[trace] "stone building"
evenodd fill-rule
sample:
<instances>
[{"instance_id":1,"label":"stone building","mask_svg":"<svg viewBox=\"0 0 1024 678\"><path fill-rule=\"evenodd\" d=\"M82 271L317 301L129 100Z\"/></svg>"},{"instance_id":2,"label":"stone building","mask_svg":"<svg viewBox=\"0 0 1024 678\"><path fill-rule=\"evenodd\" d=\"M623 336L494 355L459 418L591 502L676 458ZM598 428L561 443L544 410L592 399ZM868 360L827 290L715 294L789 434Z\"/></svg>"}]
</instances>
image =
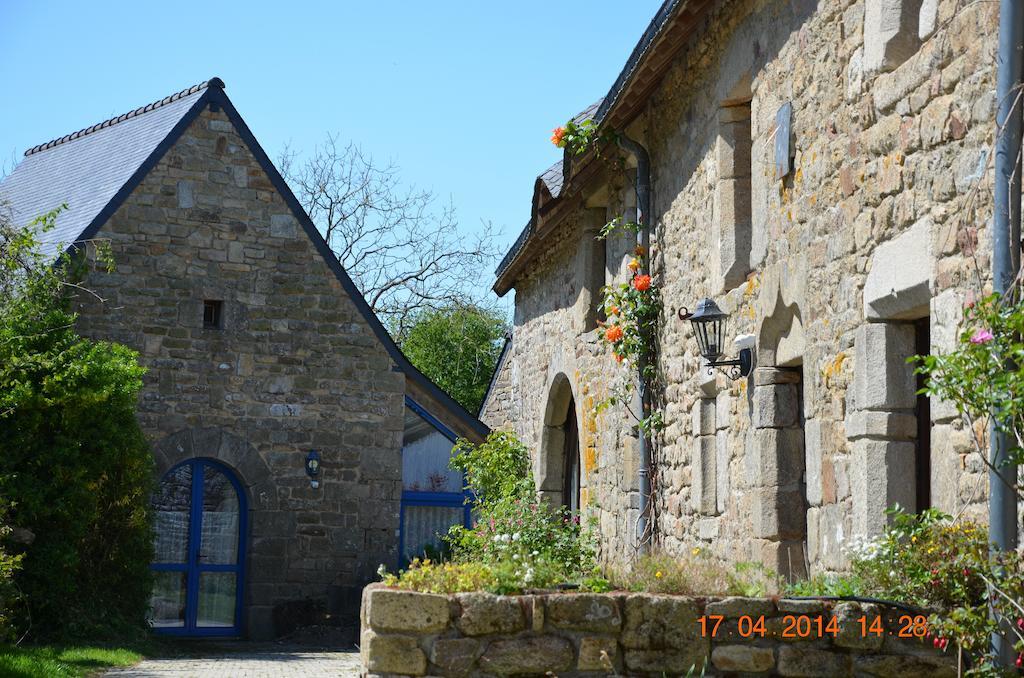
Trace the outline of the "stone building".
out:
<instances>
[{"instance_id":1,"label":"stone building","mask_svg":"<svg viewBox=\"0 0 1024 678\"><path fill-rule=\"evenodd\" d=\"M918 511L928 506L985 520L987 474L964 426L950 405L918 396L909 356L951 349L967 303L988 285L998 4L936 0L666 0L605 97L582 116L643 145L650 159L651 209L643 216L651 231L651 271L665 301L659 330L656 404L664 411L666 427L653 439L652 495L657 541L671 553L701 545L730 561L761 561L792 577L846 567L845 546L882 530L891 504ZM609 149L566 158L536 179L530 222L499 268L495 292L515 291L514 334L480 415L490 426L514 429L537 453L533 463L540 492L559 502L579 501L598 520L606 558L622 559L635 551L640 506L636 421L621 407L599 408L615 383L636 373L617 365L598 340L600 287L629 280L625 264L635 247L632 237L594 238L611 219L636 220L637 155ZM690 324L679 316L707 296L730 314L728 345L739 335L754 335L754 369L748 378L732 379L702 365Z\"/></svg>"},{"instance_id":2,"label":"stone building","mask_svg":"<svg viewBox=\"0 0 1024 678\"><path fill-rule=\"evenodd\" d=\"M461 479L446 468L455 436L481 440L488 430L410 364L374 315L226 95L223 82L215 78L137 110L31 149L0 189L18 224L67 203L53 231L42 235L51 254L73 243L109 242L116 270L92 267L84 282L102 301L87 295L77 302L82 334L132 346L147 370L137 416L152 445L161 481L155 499L157 537L152 622L159 631L184 635L242 635L266 639L316 617L310 611L327 610L355 623L360 591L382 562L392 569L453 523L466 521Z\"/></svg>"}]
</instances>

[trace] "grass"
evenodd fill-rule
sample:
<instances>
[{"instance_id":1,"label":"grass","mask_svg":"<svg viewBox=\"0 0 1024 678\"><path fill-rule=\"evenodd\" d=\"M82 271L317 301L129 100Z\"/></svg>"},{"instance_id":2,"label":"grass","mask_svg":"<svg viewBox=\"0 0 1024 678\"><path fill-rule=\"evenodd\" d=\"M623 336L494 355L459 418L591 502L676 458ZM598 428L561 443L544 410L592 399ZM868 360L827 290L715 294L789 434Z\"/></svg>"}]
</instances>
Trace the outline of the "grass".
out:
<instances>
[{"instance_id":1,"label":"grass","mask_svg":"<svg viewBox=\"0 0 1024 678\"><path fill-rule=\"evenodd\" d=\"M142 660L150 648L148 646L110 647L79 645L69 646L33 645L16 647L8 645L0 645L0 676L15 678L73 678L95 675L104 670L112 668L130 666Z\"/></svg>"}]
</instances>

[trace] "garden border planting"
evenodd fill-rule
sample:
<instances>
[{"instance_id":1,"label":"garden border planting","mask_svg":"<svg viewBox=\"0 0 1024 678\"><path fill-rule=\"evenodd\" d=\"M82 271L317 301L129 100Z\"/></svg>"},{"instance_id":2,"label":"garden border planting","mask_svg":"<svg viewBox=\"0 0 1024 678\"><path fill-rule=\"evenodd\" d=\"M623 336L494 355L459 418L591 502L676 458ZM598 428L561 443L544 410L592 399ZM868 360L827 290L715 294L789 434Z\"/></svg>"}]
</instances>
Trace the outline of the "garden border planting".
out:
<instances>
[{"instance_id":1,"label":"garden border planting","mask_svg":"<svg viewBox=\"0 0 1024 678\"><path fill-rule=\"evenodd\" d=\"M500 596L481 592L441 595L394 589L376 583L364 589L361 614L361 652L363 676L454 676L556 675L560 677L610 675L635 676L686 675L693 667L693 675L730 675L734 673L791 676L827 676L930 677L956 676L956 648L938 651L912 622L917 615L904 609L870 603L768 598L706 598L638 593L545 593L517 596ZM911 638L900 638L901 629Z\"/></svg>"}]
</instances>

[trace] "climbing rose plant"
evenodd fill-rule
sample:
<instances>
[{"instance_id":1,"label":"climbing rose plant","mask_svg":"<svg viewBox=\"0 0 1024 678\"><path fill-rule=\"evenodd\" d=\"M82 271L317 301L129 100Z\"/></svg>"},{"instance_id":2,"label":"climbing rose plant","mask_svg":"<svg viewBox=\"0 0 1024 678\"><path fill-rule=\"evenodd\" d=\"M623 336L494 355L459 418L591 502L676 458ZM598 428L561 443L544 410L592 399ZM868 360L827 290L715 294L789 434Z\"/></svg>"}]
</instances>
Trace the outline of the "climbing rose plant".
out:
<instances>
[{"instance_id":1,"label":"climbing rose plant","mask_svg":"<svg viewBox=\"0 0 1024 678\"><path fill-rule=\"evenodd\" d=\"M613 358L626 369L644 363L643 377L649 390L655 385L657 377L656 367L658 322L662 308L662 302L659 288L655 286L650 275L642 273L648 252L638 244L628 265L630 276L627 281L603 288L602 306L607 320L602 323L601 340L609 349ZM637 414L640 428L647 433L661 428L663 418L658 410ZM616 390L600 407L621 403L626 404L632 389L632 378L624 379L624 387ZM617 228L638 229L635 224L623 224L617 219L603 230L601 237L605 237Z\"/></svg>"},{"instance_id":2,"label":"climbing rose plant","mask_svg":"<svg viewBox=\"0 0 1024 678\"><path fill-rule=\"evenodd\" d=\"M600 130L598 125L590 118L579 122L571 120L552 130L551 143L560 148L566 149L573 155L581 155L592 147L600 153L600 144L615 140L615 133Z\"/></svg>"}]
</instances>

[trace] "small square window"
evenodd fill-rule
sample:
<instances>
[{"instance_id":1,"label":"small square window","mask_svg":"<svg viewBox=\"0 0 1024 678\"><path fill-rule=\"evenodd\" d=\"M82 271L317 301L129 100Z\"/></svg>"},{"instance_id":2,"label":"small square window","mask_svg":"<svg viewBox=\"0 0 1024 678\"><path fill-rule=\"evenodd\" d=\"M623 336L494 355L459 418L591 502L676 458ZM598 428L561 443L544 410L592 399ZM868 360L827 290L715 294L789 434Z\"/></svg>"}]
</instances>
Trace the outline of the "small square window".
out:
<instances>
[{"instance_id":1,"label":"small square window","mask_svg":"<svg viewBox=\"0 0 1024 678\"><path fill-rule=\"evenodd\" d=\"M223 302L220 300L205 300L203 311L203 324L204 328L213 329L221 329L223 316Z\"/></svg>"}]
</instances>

